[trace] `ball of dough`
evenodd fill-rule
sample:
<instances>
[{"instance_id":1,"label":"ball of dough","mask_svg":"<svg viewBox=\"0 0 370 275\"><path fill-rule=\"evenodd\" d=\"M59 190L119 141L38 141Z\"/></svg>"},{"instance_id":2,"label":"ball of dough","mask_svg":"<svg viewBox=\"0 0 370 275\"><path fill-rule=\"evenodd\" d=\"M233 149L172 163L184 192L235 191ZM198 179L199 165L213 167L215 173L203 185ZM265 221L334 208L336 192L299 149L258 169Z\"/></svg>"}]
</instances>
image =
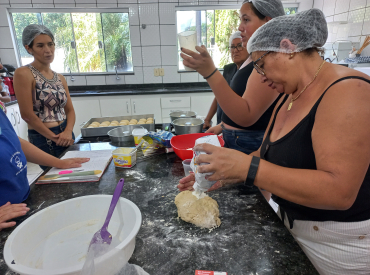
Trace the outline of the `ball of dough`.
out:
<instances>
[{"instance_id":1,"label":"ball of dough","mask_svg":"<svg viewBox=\"0 0 370 275\"><path fill-rule=\"evenodd\" d=\"M131 122L127 125L136 125L136 123L135 122Z\"/></svg>"},{"instance_id":2,"label":"ball of dough","mask_svg":"<svg viewBox=\"0 0 370 275\"><path fill-rule=\"evenodd\" d=\"M109 125L103 124L101 124L97 127L107 127Z\"/></svg>"},{"instance_id":3,"label":"ball of dough","mask_svg":"<svg viewBox=\"0 0 370 275\"><path fill-rule=\"evenodd\" d=\"M111 126L115 127L113 126L119 126L119 124L115 123L113 123L108 126L113 127Z\"/></svg>"},{"instance_id":4,"label":"ball of dough","mask_svg":"<svg viewBox=\"0 0 370 275\"><path fill-rule=\"evenodd\" d=\"M215 200L206 195L202 198L198 199L197 197L193 195L191 191L183 191L178 194L175 198L175 203L177 207L178 211L178 216L183 220L187 222L192 223L199 227L206 228L215 228L221 225L221 221L219 218L219 206Z\"/></svg>"},{"instance_id":5,"label":"ball of dough","mask_svg":"<svg viewBox=\"0 0 370 275\"><path fill-rule=\"evenodd\" d=\"M153 121L148 121L144 124L153 124Z\"/></svg>"},{"instance_id":6,"label":"ball of dough","mask_svg":"<svg viewBox=\"0 0 370 275\"><path fill-rule=\"evenodd\" d=\"M126 122L120 122L119 125L128 125L130 123Z\"/></svg>"},{"instance_id":7,"label":"ball of dough","mask_svg":"<svg viewBox=\"0 0 370 275\"><path fill-rule=\"evenodd\" d=\"M113 123L117 123L118 125L119 122L115 120L113 120L112 122L111 120L111 125Z\"/></svg>"},{"instance_id":8,"label":"ball of dough","mask_svg":"<svg viewBox=\"0 0 370 275\"><path fill-rule=\"evenodd\" d=\"M134 122L136 123L139 122L135 119L131 119L130 122Z\"/></svg>"},{"instance_id":9,"label":"ball of dough","mask_svg":"<svg viewBox=\"0 0 370 275\"><path fill-rule=\"evenodd\" d=\"M153 117L149 117L149 118L146 119L149 120L151 120L149 119L153 120Z\"/></svg>"},{"instance_id":10,"label":"ball of dough","mask_svg":"<svg viewBox=\"0 0 370 275\"><path fill-rule=\"evenodd\" d=\"M121 122L125 122L129 123L129 120L122 120L119 122L123 123Z\"/></svg>"},{"instance_id":11,"label":"ball of dough","mask_svg":"<svg viewBox=\"0 0 370 275\"><path fill-rule=\"evenodd\" d=\"M100 125L100 123L98 122L92 122L91 125Z\"/></svg>"},{"instance_id":12,"label":"ball of dough","mask_svg":"<svg viewBox=\"0 0 370 275\"><path fill-rule=\"evenodd\" d=\"M89 128L94 128L98 126L89 125L91 126L86 127Z\"/></svg>"},{"instance_id":13,"label":"ball of dough","mask_svg":"<svg viewBox=\"0 0 370 275\"><path fill-rule=\"evenodd\" d=\"M110 124L110 121L105 121L100 124L104 124L102 123L106 124L104 123Z\"/></svg>"}]
</instances>

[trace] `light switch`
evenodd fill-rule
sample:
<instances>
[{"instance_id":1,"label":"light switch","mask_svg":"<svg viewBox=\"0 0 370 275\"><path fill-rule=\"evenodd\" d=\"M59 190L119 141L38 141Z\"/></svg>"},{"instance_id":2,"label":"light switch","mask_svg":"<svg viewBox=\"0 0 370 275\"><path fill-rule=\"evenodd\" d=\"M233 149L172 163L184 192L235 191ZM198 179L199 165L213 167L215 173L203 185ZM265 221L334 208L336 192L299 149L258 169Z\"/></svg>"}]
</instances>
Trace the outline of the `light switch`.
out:
<instances>
[{"instance_id":1,"label":"light switch","mask_svg":"<svg viewBox=\"0 0 370 275\"><path fill-rule=\"evenodd\" d=\"M164 68L159 68L159 74L160 76L164 76Z\"/></svg>"},{"instance_id":2,"label":"light switch","mask_svg":"<svg viewBox=\"0 0 370 275\"><path fill-rule=\"evenodd\" d=\"M159 68L154 68L154 76L157 76L155 77L159 76Z\"/></svg>"}]
</instances>

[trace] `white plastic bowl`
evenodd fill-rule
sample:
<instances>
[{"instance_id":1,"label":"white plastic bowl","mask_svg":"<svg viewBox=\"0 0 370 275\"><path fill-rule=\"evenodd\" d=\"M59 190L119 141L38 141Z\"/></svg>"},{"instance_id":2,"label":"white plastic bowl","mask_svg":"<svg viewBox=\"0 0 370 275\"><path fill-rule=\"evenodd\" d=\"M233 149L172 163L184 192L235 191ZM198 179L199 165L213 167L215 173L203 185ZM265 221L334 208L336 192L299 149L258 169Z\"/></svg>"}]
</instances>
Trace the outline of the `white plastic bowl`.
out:
<instances>
[{"instance_id":1,"label":"white plastic bowl","mask_svg":"<svg viewBox=\"0 0 370 275\"><path fill-rule=\"evenodd\" d=\"M9 236L4 247L4 259L10 269L23 275L67 275L79 275L85 261L88 247L94 233L100 229L104 222L112 197L108 195L93 195L80 197L64 201L51 206L31 216L16 228ZM132 202L121 197L118 202L107 230L113 235L112 249L95 260L95 274L116 274L127 262L135 249L135 238L140 228L142 220L141 213L137 206Z\"/></svg>"}]
</instances>

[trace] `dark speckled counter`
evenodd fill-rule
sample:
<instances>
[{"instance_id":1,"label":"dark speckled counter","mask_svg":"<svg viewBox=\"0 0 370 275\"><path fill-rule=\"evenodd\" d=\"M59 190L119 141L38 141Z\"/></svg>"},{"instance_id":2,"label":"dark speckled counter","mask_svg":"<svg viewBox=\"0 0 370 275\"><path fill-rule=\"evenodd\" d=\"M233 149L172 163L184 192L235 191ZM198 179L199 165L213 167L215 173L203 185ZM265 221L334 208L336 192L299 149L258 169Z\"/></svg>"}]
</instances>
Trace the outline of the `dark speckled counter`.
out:
<instances>
[{"instance_id":1,"label":"dark speckled counter","mask_svg":"<svg viewBox=\"0 0 370 275\"><path fill-rule=\"evenodd\" d=\"M222 225L213 231L198 228L177 218L177 210L173 201L178 192L176 186L178 182L184 175L181 160L173 153L154 156L144 161L140 161L131 169L125 169L115 168L111 162L100 182L40 185L32 185L30 195L26 202L31 209L27 217L20 219L19 223L29 216L53 204L76 197L97 194L113 194L117 182L121 177L125 178L125 185L121 196L130 200L138 206L142 214L143 222L137 237L135 250L129 262L141 266L151 275L193 275L197 269L220 271L227 271L228 275L267 274L318 274L306 256L272 209L264 199L260 193L254 193L239 186L212 192L208 194L219 203ZM3 259L3 249L5 241L13 229L8 229L0 232L0 274L10 275L15 274L9 270ZM72 145L69 150L111 149L110 143Z\"/></svg>"}]
</instances>

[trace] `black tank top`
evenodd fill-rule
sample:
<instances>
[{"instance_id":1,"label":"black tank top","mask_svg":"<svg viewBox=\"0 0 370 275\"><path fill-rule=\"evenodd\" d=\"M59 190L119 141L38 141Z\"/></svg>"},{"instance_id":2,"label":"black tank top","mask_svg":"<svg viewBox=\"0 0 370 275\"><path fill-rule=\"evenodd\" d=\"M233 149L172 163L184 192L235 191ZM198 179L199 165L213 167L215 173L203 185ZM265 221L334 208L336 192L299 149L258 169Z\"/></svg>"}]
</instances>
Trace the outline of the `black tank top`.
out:
<instances>
[{"instance_id":1,"label":"black tank top","mask_svg":"<svg viewBox=\"0 0 370 275\"><path fill-rule=\"evenodd\" d=\"M317 169L315 156L312 144L311 134L315 120L316 111L324 95L329 88L340 81L347 79L360 79L370 83L368 79L356 76L350 76L339 79L330 85L319 98L306 117L301 120L287 135L274 142L270 142L270 135L273 128L277 114L288 97L288 94L277 109L267 135L261 146L261 158L274 164L285 167L300 169ZM347 210L323 210L311 208L290 202L275 195L272 195L273 200L280 206L280 210L283 220L286 212L289 221L290 228L293 228L293 220L324 221L353 222L363 221L370 219L370 169L368 169L354 204Z\"/></svg>"},{"instance_id":2,"label":"black tank top","mask_svg":"<svg viewBox=\"0 0 370 275\"><path fill-rule=\"evenodd\" d=\"M246 127L241 126L237 124L228 117L225 113L225 111L222 115L222 121L229 125L240 129L258 131L265 131L269 122L274 109L281 96L281 94L273 103L257 121L253 125ZM241 97L242 97L245 91L247 82L249 77L253 70L253 62L250 62L248 65L241 69L236 72L231 81L230 86L233 91Z\"/></svg>"}]
</instances>

